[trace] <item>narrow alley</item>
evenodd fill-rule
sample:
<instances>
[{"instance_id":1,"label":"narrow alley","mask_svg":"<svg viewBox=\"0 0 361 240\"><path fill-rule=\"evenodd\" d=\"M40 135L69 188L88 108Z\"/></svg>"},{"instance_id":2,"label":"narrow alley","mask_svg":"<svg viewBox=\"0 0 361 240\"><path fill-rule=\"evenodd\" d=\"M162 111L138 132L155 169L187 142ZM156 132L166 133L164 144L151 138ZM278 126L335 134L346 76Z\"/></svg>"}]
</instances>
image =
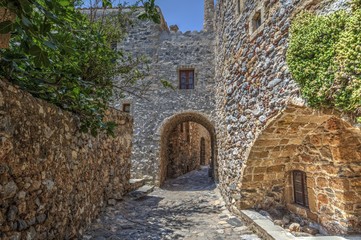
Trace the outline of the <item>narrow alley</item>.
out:
<instances>
[{"instance_id":1,"label":"narrow alley","mask_svg":"<svg viewBox=\"0 0 361 240\"><path fill-rule=\"evenodd\" d=\"M97 240L112 239L133 240L140 239L144 240L149 239L187 239L191 240L200 239L225 239L229 240L233 239L254 240L259 239L248 227L244 226L243 222L229 212L226 208L218 190L212 179L208 175L208 167L202 167L202 169L193 171L174 179L167 180L162 188L156 188L153 192L146 196L138 199L134 199L127 197L122 201L118 202L115 206L109 206L91 226L83 236L82 240Z\"/></svg>"}]
</instances>

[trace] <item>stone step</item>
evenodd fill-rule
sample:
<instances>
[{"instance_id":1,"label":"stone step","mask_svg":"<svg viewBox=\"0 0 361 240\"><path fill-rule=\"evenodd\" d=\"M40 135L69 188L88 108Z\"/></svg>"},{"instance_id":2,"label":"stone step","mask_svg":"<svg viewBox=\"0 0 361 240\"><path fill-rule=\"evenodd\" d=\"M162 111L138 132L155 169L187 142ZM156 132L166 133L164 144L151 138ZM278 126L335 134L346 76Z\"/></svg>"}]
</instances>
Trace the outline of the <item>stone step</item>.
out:
<instances>
[{"instance_id":1,"label":"stone step","mask_svg":"<svg viewBox=\"0 0 361 240\"><path fill-rule=\"evenodd\" d=\"M131 192L145 185L145 179L130 179L129 182L129 192Z\"/></svg>"},{"instance_id":2,"label":"stone step","mask_svg":"<svg viewBox=\"0 0 361 240\"><path fill-rule=\"evenodd\" d=\"M133 191L128 194L131 198L136 199L137 199L141 198L145 196L154 190L154 185L145 185L141 187L136 190Z\"/></svg>"}]
</instances>

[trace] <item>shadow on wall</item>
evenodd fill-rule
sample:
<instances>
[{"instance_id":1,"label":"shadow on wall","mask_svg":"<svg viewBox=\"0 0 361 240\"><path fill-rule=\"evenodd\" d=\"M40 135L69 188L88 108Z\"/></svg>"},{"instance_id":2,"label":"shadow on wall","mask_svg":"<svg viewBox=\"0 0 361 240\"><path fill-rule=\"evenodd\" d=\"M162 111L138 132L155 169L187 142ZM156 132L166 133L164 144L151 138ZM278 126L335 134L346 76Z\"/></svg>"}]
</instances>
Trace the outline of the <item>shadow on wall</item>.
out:
<instances>
[{"instance_id":1,"label":"shadow on wall","mask_svg":"<svg viewBox=\"0 0 361 240\"><path fill-rule=\"evenodd\" d=\"M319 223L330 233L343 234L361 232L361 133L360 129L351 125L340 118L337 112L314 110L306 107L290 106L285 111L271 120L255 142L248 157L247 165L243 173L241 192L243 197L239 204L240 208L259 208L268 209L285 208L304 217Z\"/></svg>"}]
</instances>

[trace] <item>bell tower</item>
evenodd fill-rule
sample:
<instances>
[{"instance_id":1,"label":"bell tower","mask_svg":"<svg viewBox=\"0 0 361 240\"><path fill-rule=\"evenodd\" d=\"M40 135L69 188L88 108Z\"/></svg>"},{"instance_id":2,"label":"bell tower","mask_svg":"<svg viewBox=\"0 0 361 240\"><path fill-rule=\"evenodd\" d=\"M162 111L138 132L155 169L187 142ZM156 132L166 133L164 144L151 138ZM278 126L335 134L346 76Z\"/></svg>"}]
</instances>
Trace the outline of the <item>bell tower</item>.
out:
<instances>
[{"instance_id":1,"label":"bell tower","mask_svg":"<svg viewBox=\"0 0 361 240\"><path fill-rule=\"evenodd\" d=\"M207 32L212 32L214 29L214 0L204 0L204 19L203 30Z\"/></svg>"}]
</instances>

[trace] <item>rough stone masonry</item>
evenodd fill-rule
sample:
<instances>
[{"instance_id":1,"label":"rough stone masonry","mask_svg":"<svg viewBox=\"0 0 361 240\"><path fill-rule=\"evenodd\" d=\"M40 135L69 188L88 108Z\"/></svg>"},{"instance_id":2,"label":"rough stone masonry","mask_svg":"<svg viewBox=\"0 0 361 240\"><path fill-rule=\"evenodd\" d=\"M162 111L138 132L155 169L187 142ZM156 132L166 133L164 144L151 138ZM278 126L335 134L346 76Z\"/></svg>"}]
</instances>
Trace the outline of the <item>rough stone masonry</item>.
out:
<instances>
[{"instance_id":1,"label":"rough stone masonry","mask_svg":"<svg viewBox=\"0 0 361 240\"><path fill-rule=\"evenodd\" d=\"M287 0L281 1L226 0L218 2L216 9L215 33L216 45L215 53L216 105L216 127L218 151L219 186L229 205L238 208L258 208L275 211L285 208L321 224L324 232L343 233L361 232L361 218L360 207L361 201L360 174L361 156L360 127L354 125L354 120L336 112L311 109L300 97L299 88L290 75L285 59L289 35L288 32L294 16L302 10L309 10L319 14L325 14L345 7L345 1L319 1ZM338 134L345 132L345 139ZM296 180L296 173L303 177Z\"/></svg>"},{"instance_id":2,"label":"rough stone masonry","mask_svg":"<svg viewBox=\"0 0 361 240\"><path fill-rule=\"evenodd\" d=\"M119 199L126 190L129 177L131 144L133 144L131 165L133 177L145 178L159 185L167 178L167 169L172 169L177 175L187 169L176 169L170 165L168 148L176 128L180 124L191 122L202 125L208 132L209 136L211 173L214 177L229 209L257 208L277 213L286 209L320 224L320 229L325 232L342 234L361 232L361 130L351 117L331 109L312 110L299 96L299 88L290 75L285 59L288 39L288 31L294 16L301 10L308 9L318 14L325 14L345 7L345 1L297 0L219 0L215 9L213 0L205 0L205 12L204 31L180 33L175 26L169 29L163 17L161 24L137 21L124 42L118 43L118 47L137 56L144 55L150 59L150 76L144 80L152 82L148 99L129 98L113 104L120 109L123 104L130 104L130 111L134 118L134 136L131 140L132 128L131 118L127 115L109 115L121 125L114 140L101 136L94 138L77 132L78 121L76 117L49 104L34 98L4 81L0 81L0 161L0 237L5 239L38 238L42 239L71 238L77 235L97 214L108 199ZM194 89L180 89L180 71L194 71ZM176 89L163 88L160 80L168 80ZM189 170L197 167L190 164Z\"/></svg>"},{"instance_id":3,"label":"rough stone masonry","mask_svg":"<svg viewBox=\"0 0 361 240\"><path fill-rule=\"evenodd\" d=\"M208 31L190 32L169 31L164 18L159 26L154 23L141 21L134 19L134 26L129 31L127 39L122 43L118 44L120 48L136 56L145 55L150 61L150 75L145 81L151 82L151 88L146 99L129 98L115 103L116 108L122 109L122 104L130 104L132 114L134 118L134 133L132 155L132 178L147 178L154 182L160 183L162 178L158 174L160 167L160 134L167 118L188 112L191 117L193 112L201 114L211 122L214 117L215 108L214 69L214 39L211 24ZM194 70L195 78L194 89L179 89L179 71L188 69ZM174 86L175 90L163 87L160 80L166 80Z\"/></svg>"},{"instance_id":4,"label":"rough stone masonry","mask_svg":"<svg viewBox=\"0 0 361 240\"><path fill-rule=\"evenodd\" d=\"M0 229L0 239L72 239L78 236L106 204L109 199L120 199L127 190L130 173L130 160L132 119L125 114L113 112L109 113L109 117L117 122L119 126L113 138L102 135L95 137L79 132L79 121L76 116L42 100L36 98L12 85L4 80L0 80Z\"/></svg>"},{"instance_id":5,"label":"rough stone masonry","mask_svg":"<svg viewBox=\"0 0 361 240\"><path fill-rule=\"evenodd\" d=\"M149 79L152 83L149 101L130 98L116 104L130 103L135 123L132 157L132 176L139 178L146 178L160 185L165 178L164 174L170 163L161 146L170 141L168 131L185 121L192 119L197 123L208 126L212 140L212 166L222 194L230 208L286 209L321 224L322 232L341 233L361 232L361 180L359 175L361 162L360 141L360 127L355 125L353 119L341 113L310 109L300 96L300 90L290 74L285 60L288 41L288 33L293 17L302 10L308 10L318 14L325 14L347 7L347 1L285 0L280 1L268 0L218 0L215 8L212 0L205 0L204 31L180 33L175 25L169 30L164 18L161 25L137 22L125 42L119 43L119 47L139 55L147 55L151 61ZM193 69L196 75L194 89L180 89L179 70ZM297 204L295 194L297 190L294 177L296 172L301 172L304 186L301 195L305 206ZM170 81L177 90L163 89L159 82L161 78ZM337 137L345 128L350 135L346 138ZM319 143L312 142L316 134L324 136ZM310 167L309 162L318 165L316 169ZM333 121L339 127L329 128ZM340 141L330 141L330 137ZM325 178L321 180L319 173Z\"/></svg>"}]
</instances>

